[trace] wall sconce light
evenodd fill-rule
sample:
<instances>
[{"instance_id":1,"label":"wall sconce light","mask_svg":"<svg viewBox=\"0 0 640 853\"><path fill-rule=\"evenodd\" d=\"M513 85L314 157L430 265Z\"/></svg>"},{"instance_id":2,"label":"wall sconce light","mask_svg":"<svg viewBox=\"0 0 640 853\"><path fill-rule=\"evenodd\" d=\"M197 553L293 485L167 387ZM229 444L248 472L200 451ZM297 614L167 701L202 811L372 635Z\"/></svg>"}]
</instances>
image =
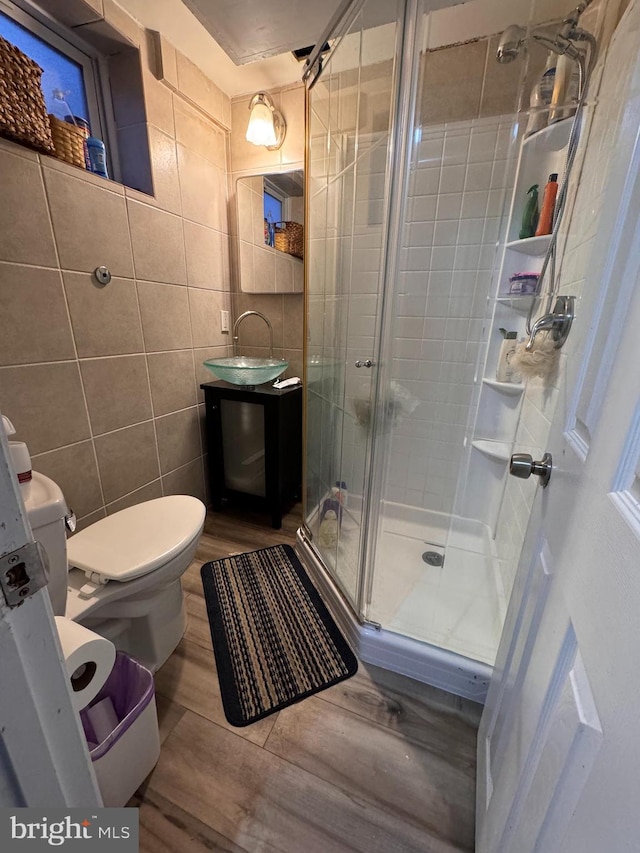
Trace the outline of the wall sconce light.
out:
<instances>
[{"instance_id":1,"label":"wall sconce light","mask_svg":"<svg viewBox=\"0 0 640 853\"><path fill-rule=\"evenodd\" d=\"M246 139L255 145L264 146L270 150L276 150L282 145L286 132L286 126L283 116L275 107L271 98L265 93L261 92L254 95L249 105L250 117L246 133Z\"/></svg>"}]
</instances>

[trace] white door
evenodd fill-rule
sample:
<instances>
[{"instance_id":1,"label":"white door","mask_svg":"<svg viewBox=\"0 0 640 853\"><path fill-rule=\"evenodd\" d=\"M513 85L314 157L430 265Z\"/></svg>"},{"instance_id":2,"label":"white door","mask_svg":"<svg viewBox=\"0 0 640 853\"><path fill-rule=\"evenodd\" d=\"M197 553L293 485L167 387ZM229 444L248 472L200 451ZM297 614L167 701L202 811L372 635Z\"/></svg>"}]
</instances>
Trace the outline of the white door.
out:
<instances>
[{"instance_id":1,"label":"white door","mask_svg":"<svg viewBox=\"0 0 640 853\"><path fill-rule=\"evenodd\" d=\"M8 607L4 594L0 590L0 807L22 806L53 807L100 806L101 801L79 719L71 704L71 692L46 588L42 588L15 607ZM13 554L33 539L15 477L10 467L7 440L0 424L0 559ZM9 570L8 563L2 563L2 572Z\"/></svg>"},{"instance_id":2,"label":"white door","mask_svg":"<svg viewBox=\"0 0 640 853\"><path fill-rule=\"evenodd\" d=\"M572 260L586 270L576 323L566 346L566 372L546 448L553 456L553 472L547 489L538 491L479 734L477 849L478 853L616 853L640 849L640 171L639 129L640 125L640 5L633 1L610 47L590 140L582 178L591 184L593 199L573 216L586 237Z\"/></svg>"}]
</instances>

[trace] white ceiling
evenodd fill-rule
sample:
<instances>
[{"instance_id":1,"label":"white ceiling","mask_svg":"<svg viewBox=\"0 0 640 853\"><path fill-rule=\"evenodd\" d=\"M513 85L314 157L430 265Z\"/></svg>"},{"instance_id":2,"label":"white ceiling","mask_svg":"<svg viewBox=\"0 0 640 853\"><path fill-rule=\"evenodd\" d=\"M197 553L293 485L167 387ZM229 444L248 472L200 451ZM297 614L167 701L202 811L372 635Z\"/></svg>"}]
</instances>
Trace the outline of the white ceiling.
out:
<instances>
[{"instance_id":1,"label":"white ceiling","mask_svg":"<svg viewBox=\"0 0 640 853\"><path fill-rule=\"evenodd\" d=\"M302 67L289 52L284 54L243 66L236 65L208 31L181 0L117 0L117 4L121 6L145 28L161 32L175 47L192 61L230 97L245 95L301 82ZM259 6L260 0L252 0L251 5Z\"/></svg>"},{"instance_id":2,"label":"white ceiling","mask_svg":"<svg viewBox=\"0 0 640 853\"><path fill-rule=\"evenodd\" d=\"M342 0L260 0L182 0L237 65L241 65L274 56L314 44L319 40Z\"/></svg>"}]
</instances>

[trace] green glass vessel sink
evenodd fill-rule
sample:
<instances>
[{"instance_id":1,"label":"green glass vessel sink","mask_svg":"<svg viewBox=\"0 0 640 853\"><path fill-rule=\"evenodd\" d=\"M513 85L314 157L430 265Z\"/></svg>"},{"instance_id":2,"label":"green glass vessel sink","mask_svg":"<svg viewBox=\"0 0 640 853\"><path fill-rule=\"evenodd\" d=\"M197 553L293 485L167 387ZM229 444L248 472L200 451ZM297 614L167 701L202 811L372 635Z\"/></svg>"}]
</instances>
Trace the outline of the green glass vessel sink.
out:
<instances>
[{"instance_id":1,"label":"green glass vessel sink","mask_svg":"<svg viewBox=\"0 0 640 853\"><path fill-rule=\"evenodd\" d=\"M206 360L202 363L218 378L235 385L259 385L274 380L288 368L288 361L274 358L256 358L244 356L234 356L230 357L216 358Z\"/></svg>"}]
</instances>

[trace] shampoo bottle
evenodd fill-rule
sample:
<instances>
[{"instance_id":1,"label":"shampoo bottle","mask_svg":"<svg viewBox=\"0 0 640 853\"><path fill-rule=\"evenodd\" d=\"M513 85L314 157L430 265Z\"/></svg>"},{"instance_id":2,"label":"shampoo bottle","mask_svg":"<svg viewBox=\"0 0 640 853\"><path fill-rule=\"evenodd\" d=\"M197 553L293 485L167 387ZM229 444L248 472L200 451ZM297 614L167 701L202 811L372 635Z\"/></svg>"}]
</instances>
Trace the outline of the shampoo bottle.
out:
<instances>
[{"instance_id":1,"label":"shampoo bottle","mask_svg":"<svg viewBox=\"0 0 640 853\"><path fill-rule=\"evenodd\" d=\"M551 173L544 190L542 206L537 227L535 231L535 236L540 236L552 234L555 203L558 190L557 173Z\"/></svg>"},{"instance_id":2,"label":"shampoo bottle","mask_svg":"<svg viewBox=\"0 0 640 853\"><path fill-rule=\"evenodd\" d=\"M578 102L580 74L578 64L564 53L558 57L549 117L549 123L569 117L575 113L576 109L574 104Z\"/></svg>"},{"instance_id":3,"label":"shampoo bottle","mask_svg":"<svg viewBox=\"0 0 640 853\"><path fill-rule=\"evenodd\" d=\"M540 96L544 106L549 106L552 100L555 83L556 70L557 64L557 55L550 50L544 70L539 82L539 86Z\"/></svg>"},{"instance_id":4,"label":"shampoo bottle","mask_svg":"<svg viewBox=\"0 0 640 853\"><path fill-rule=\"evenodd\" d=\"M545 108L551 104L554 89L556 72L556 54L550 50L543 73L540 79L532 88L530 100L531 111L525 134L527 136L544 128L548 122L548 112Z\"/></svg>"},{"instance_id":5,"label":"shampoo bottle","mask_svg":"<svg viewBox=\"0 0 640 853\"><path fill-rule=\"evenodd\" d=\"M511 364L511 361L515 353L517 344L517 331L508 331L501 327L499 330L503 337L499 355L496 373L496 380L500 382L515 383L520 381L520 377L515 371Z\"/></svg>"},{"instance_id":6,"label":"shampoo bottle","mask_svg":"<svg viewBox=\"0 0 640 853\"><path fill-rule=\"evenodd\" d=\"M527 192L528 198L524 209L519 237L521 239L526 239L531 237L535 234L538 221L538 185L536 184L529 188Z\"/></svg>"}]
</instances>

